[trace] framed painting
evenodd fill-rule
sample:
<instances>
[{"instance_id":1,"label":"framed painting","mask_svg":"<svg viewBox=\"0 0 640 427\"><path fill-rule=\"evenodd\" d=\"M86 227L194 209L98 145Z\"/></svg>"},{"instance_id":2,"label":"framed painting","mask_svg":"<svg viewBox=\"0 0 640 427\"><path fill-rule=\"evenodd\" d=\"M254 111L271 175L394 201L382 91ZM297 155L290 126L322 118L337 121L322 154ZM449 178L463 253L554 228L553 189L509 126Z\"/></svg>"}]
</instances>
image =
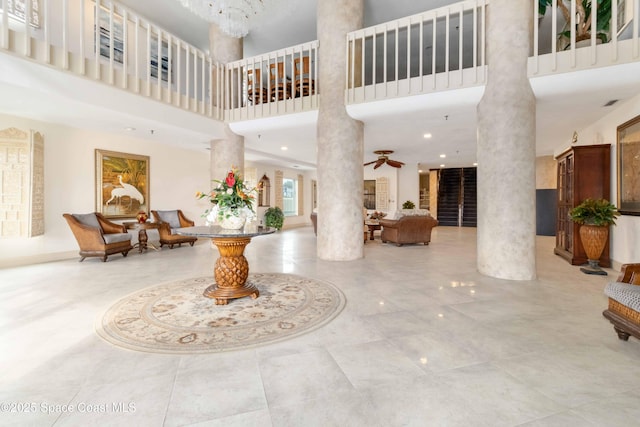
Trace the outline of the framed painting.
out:
<instances>
[{"instance_id":1,"label":"framed painting","mask_svg":"<svg viewBox=\"0 0 640 427\"><path fill-rule=\"evenodd\" d=\"M633 119L617 127L618 182L618 209L622 215L640 215L640 115Z\"/></svg>"},{"instance_id":2,"label":"framed painting","mask_svg":"<svg viewBox=\"0 0 640 427\"><path fill-rule=\"evenodd\" d=\"M149 215L149 156L108 151L96 149L96 211L101 213L108 218L127 218L136 217L137 213L143 211Z\"/></svg>"}]
</instances>

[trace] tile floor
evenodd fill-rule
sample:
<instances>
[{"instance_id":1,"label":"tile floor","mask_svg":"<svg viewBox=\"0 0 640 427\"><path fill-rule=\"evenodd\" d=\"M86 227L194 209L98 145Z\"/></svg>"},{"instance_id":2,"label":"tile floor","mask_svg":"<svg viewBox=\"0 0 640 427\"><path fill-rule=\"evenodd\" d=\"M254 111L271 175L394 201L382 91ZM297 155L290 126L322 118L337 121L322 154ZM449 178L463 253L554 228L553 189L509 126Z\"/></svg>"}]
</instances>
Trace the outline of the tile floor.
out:
<instances>
[{"instance_id":1,"label":"tile floor","mask_svg":"<svg viewBox=\"0 0 640 427\"><path fill-rule=\"evenodd\" d=\"M347 307L333 322L321 329L289 341L240 352L187 356L149 354L123 350L103 342L94 332L94 323L104 309L123 296L144 287L180 278L211 274L214 250L206 240L192 247L112 257L105 264L96 259L66 261L0 270L0 425L33 426L305 426L640 426L640 341L621 342L601 312L607 306L602 287L618 273L609 269L609 277L587 276L552 253L553 237L538 237L538 280L515 282L478 275L475 265L475 229L436 227L431 245L397 247L376 241L365 244L365 259L351 262L326 262L315 258L315 237L309 226L254 239L245 252L253 271L294 273L335 283L347 296Z\"/></svg>"}]
</instances>

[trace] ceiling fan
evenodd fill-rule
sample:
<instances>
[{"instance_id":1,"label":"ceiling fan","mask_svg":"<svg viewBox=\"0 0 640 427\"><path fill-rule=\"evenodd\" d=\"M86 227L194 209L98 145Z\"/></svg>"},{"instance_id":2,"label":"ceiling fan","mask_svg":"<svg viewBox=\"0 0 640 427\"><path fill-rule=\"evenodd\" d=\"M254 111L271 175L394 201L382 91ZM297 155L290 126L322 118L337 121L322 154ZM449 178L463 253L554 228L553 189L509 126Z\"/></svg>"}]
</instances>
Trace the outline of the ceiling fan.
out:
<instances>
[{"instance_id":1,"label":"ceiling fan","mask_svg":"<svg viewBox=\"0 0 640 427\"><path fill-rule=\"evenodd\" d=\"M370 165L375 163L374 169L376 169L382 165L382 164L386 163L390 166L397 168L403 167L404 163L402 162L393 160L388 158L389 153L390 154L394 152L391 150L378 150L373 153L378 154L378 160L370 162L364 164L364 166Z\"/></svg>"}]
</instances>

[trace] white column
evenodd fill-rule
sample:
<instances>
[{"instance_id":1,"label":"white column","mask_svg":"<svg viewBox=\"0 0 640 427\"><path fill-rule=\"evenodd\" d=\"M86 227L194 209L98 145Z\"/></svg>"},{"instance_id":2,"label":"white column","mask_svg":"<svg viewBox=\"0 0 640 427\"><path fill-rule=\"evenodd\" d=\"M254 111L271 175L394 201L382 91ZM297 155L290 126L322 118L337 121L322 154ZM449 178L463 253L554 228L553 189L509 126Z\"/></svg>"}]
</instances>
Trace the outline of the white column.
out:
<instances>
[{"instance_id":1,"label":"white column","mask_svg":"<svg viewBox=\"0 0 640 427\"><path fill-rule=\"evenodd\" d=\"M492 0L488 9L487 48L488 79L484 94L477 108L478 116L478 214L477 237L477 263L480 273L493 277L515 280L528 280L536 278L535 224L535 99L527 75L527 64L530 42L530 28L532 21L532 8L529 0Z\"/></svg>"},{"instance_id":2,"label":"white column","mask_svg":"<svg viewBox=\"0 0 640 427\"><path fill-rule=\"evenodd\" d=\"M317 17L317 31L320 48L319 57L319 67L320 97L317 130L318 158L318 218L317 249L318 257L327 260L351 260L363 257L363 134L364 128L363 123L355 120L347 115L344 98L346 63L346 33L361 28L363 22L364 0L323 0L318 2Z\"/></svg>"},{"instance_id":3,"label":"white column","mask_svg":"<svg viewBox=\"0 0 640 427\"><path fill-rule=\"evenodd\" d=\"M230 168L235 166L243 175L244 165L244 137L236 134L231 130L228 124L225 124L225 136L220 139L215 139L210 142L211 153L210 156L210 167L211 179L223 179ZM217 25L211 24L209 28L210 53L212 60L225 64L243 58L243 48L242 39L231 37L222 32Z\"/></svg>"}]
</instances>

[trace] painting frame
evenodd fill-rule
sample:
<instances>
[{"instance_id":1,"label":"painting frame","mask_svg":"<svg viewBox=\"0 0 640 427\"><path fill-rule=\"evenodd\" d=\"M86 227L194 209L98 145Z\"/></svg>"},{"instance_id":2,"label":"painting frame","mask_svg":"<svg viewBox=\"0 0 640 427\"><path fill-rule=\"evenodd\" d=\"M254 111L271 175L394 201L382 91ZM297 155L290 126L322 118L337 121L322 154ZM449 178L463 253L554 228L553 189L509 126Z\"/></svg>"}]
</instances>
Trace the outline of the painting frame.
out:
<instances>
[{"instance_id":1,"label":"painting frame","mask_svg":"<svg viewBox=\"0 0 640 427\"><path fill-rule=\"evenodd\" d=\"M640 216L640 115L616 127L617 129L617 155L618 159L617 168L617 188L618 210L623 215L631 215Z\"/></svg>"},{"instance_id":2,"label":"painting frame","mask_svg":"<svg viewBox=\"0 0 640 427\"><path fill-rule=\"evenodd\" d=\"M150 211L149 191L150 179L150 156L95 149L96 212L103 214L107 218L135 218L139 212L145 212L149 217Z\"/></svg>"}]
</instances>

